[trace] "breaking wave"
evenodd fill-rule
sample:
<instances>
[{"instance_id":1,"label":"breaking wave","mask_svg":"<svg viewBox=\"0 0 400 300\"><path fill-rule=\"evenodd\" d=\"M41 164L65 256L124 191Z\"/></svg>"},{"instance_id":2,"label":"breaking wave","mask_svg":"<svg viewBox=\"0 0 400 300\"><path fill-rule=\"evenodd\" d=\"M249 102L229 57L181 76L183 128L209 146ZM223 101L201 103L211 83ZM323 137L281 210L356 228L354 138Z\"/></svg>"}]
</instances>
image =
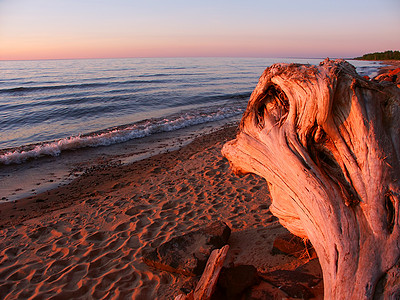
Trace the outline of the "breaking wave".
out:
<instances>
[{"instance_id":1,"label":"breaking wave","mask_svg":"<svg viewBox=\"0 0 400 300\"><path fill-rule=\"evenodd\" d=\"M150 119L131 124L114 127L86 134L68 137L52 141L34 144L8 149L1 150L0 155L0 164L9 164L22 163L27 160L45 156L58 156L62 151L78 149L88 147L106 146L152 135L158 133L178 130L187 127L220 120L242 114L245 108L242 102L235 105L237 106L219 106L203 108L183 112L163 118L154 119Z\"/></svg>"}]
</instances>

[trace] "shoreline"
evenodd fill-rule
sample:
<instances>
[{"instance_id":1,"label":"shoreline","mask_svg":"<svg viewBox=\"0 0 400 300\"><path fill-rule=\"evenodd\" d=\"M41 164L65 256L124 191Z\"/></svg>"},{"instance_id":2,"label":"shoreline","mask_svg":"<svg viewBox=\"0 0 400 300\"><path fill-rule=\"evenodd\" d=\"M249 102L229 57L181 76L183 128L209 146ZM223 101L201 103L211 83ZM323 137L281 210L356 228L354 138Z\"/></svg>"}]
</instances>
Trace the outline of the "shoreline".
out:
<instances>
[{"instance_id":1,"label":"shoreline","mask_svg":"<svg viewBox=\"0 0 400 300\"><path fill-rule=\"evenodd\" d=\"M161 271L147 266L142 260L143 253L171 239L200 228L212 221L220 220L226 223L232 231L229 241L230 249L224 266L253 265L260 274L285 274L293 277L282 277L280 285L287 286L298 284L299 277L312 278L312 287L307 287L318 299L322 299L323 285L318 259L309 257L305 254L301 257L272 253L274 239L287 232L272 215L269 210L270 200L267 185L264 179L250 174L240 178L231 172L227 160L219 153L223 144L236 136L237 125L230 125L210 133L199 136L192 142L176 150L152 156L130 164L100 165L91 169L67 185L18 201L1 205L0 245L0 298L37 297L50 298L54 296L68 298L101 298L110 295L119 295L123 298L146 299L173 299L184 289L193 287L198 279ZM284 295L282 291L268 280L255 287L255 293L269 292L278 295Z\"/></svg>"},{"instance_id":2,"label":"shoreline","mask_svg":"<svg viewBox=\"0 0 400 300\"><path fill-rule=\"evenodd\" d=\"M209 133L228 124L234 124L238 122L240 115L217 121L196 125L174 131L158 133L145 137L107 146L93 147L89 147L76 150L69 150L62 152L60 156L45 156L35 159L30 160L21 164L0 165L0 189L3 193L0 196L0 206L4 203L16 201L43 193L61 186L67 185L85 172L99 165L118 164L129 164L161 153L175 150L188 144L200 135Z\"/></svg>"},{"instance_id":3,"label":"shoreline","mask_svg":"<svg viewBox=\"0 0 400 300\"><path fill-rule=\"evenodd\" d=\"M210 133L195 138L187 144L177 149L172 148L152 155L147 153L144 157L124 164L119 160L104 161L104 163L96 164L86 170L76 178L65 184L49 189L37 194L21 198L16 200L0 203L0 213L2 217L0 220L0 229L10 225L15 225L43 214L69 207L74 204L82 195L82 186L85 186L87 190L86 194L90 196L96 189L94 178L103 182L108 182L108 185L118 184L125 173L131 172L133 170L139 170L143 172L143 176L148 176L148 172L147 168L156 166L155 161L165 169L177 161L177 157L184 159L196 152L204 150L204 148L212 146L215 141L215 136L221 137L221 132L227 135L219 141L222 143L235 137L237 125L225 125L225 126ZM28 210L30 215L26 215Z\"/></svg>"},{"instance_id":4,"label":"shoreline","mask_svg":"<svg viewBox=\"0 0 400 300\"><path fill-rule=\"evenodd\" d=\"M379 75L387 73L398 68L400 68L400 60L388 60L384 61L379 61L384 65L380 67L378 73Z\"/></svg>"}]
</instances>

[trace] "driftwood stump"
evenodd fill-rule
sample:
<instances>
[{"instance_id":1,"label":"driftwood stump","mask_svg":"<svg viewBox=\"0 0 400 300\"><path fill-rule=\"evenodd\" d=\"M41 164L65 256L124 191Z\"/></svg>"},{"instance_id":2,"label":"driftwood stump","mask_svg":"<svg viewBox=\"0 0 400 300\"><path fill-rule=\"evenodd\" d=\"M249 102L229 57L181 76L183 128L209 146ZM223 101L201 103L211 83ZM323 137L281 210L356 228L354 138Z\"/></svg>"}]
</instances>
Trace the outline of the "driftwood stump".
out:
<instances>
[{"instance_id":1,"label":"driftwood stump","mask_svg":"<svg viewBox=\"0 0 400 300\"><path fill-rule=\"evenodd\" d=\"M290 64L276 64L266 69L252 94L240 125L240 130L236 139L224 145L222 153L229 160L234 171L238 173L256 173L267 180L272 199L271 211L289 231L300 237L309 239L317 252L323 272L325 299L400 299L400 224L399 219L400 171L400 89L394 85L369 81L359 76L352 65L342 60L332 61L327 59L318 66Z\"/></svg>"}]
</instances>

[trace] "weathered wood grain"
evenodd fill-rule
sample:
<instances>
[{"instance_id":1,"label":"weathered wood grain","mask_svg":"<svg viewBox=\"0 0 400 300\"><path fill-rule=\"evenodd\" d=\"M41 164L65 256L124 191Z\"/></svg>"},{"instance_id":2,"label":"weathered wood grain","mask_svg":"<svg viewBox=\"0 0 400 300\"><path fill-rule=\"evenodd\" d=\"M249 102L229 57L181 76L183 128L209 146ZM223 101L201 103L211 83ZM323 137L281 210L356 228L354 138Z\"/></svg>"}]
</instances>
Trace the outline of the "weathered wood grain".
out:
<instances>
[{"instance_id":1,"label":"weathered wood grain","mask_svg":"<svg viewBox=\"0 0 400 300\"><path fill-rule=\"evenodd\" d=\"M225 144L222 153L230 162L233 170L238 173L256 173L267 180L273 201L270 209L285 227L295 235L310 240L316 250L323 270L325 299L371 299L376 298L395 299L400 296L400 286L395 274L400 274L400 232L399 213L400 175L400 89L393 84L370 81L359 76L352 65L342 60L332 61L327 59L318 66L290 64L276 64L266 69L251 96L236 139Z\"/></svg>"}]
</instances>

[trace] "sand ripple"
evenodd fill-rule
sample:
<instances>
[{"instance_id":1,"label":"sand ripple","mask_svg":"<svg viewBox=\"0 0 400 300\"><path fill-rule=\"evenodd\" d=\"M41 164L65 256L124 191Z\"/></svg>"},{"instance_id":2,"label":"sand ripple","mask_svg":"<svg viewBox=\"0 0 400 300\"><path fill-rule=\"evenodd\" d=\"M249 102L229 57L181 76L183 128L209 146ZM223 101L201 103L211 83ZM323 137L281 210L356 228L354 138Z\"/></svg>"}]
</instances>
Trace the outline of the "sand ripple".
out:
<instances>
[{"instance_id":1,"label":"sand ripple","mask_svg":"<svg viewBox=\"0 0 400 300\"><path fill-rule=\"evenodd\" d=\"M84 175L79 183L70 186L70 195L78 195L68 207L51 211L17 225L7 226L0 231L0 298L7 299L172 299L189 279L150 268L141 261L143 250L158 246L172 237L196 229L212 220L224 220L232 229L232 249L231 259L241 259L241 249L237 240L249 233L253 235L266 234L262 230L279 225L269 222L268 193L263 179L250 175L240 178L230 173L227 161L219 155L222 142L215 144L214 140L226 138L221 133L210 140L203 140L188 146L179 151L157 156L127 167L113 167ZM261 259L260 264L264 268L269 268L268 264ZM258 245L262 252L266 245Z\"/></svg>"}]
</instances>

